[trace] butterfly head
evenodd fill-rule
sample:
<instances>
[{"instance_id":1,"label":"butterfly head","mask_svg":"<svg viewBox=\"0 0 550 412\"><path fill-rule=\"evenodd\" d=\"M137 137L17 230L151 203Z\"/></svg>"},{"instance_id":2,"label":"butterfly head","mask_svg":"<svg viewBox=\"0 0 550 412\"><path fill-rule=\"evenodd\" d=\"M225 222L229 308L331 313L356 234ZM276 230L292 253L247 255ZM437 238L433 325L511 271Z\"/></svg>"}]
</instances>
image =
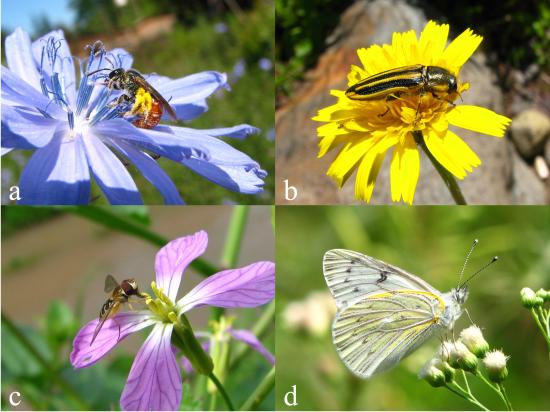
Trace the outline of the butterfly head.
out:
<instances>
[{"instance_id":1,"label":"butterfly head","mask_svg":"<svg viewBox=\"0 0 550 412\"><path fill-rule=\"evenodd\" d=\"M464 286L459 287L451 289L451 293L454 299L457 303L461 305L465 302L468 297L469 293L468 287L464 285Z\"/></svg>"}]
</instances>

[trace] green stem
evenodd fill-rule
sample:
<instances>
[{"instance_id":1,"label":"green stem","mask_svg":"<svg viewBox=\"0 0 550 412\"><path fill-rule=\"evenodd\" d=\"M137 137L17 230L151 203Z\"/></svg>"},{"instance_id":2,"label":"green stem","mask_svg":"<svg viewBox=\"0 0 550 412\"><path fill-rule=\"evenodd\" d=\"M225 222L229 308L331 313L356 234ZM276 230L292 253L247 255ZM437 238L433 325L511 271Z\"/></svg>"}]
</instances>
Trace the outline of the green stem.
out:
<instances>
[{"instance_id":1,"label":"green stem","mask_svg":"<svg viewBox=\"0 0 550 412\"><path fill-rule=\"evenodd\" d=\"M28 339L6 315L2 311L1 316L2 325L3 323L21 344L42 366L52 378L67 394L81 410L90 410L90 408L77 392L61 374L49 364L47 360L43 357Z\"/></svg>"},{"instance_id":2,"label":"green stem","mask_svg":"<svg viewBox=\"0 0 550 412\"><path fill-rule=\"evenodd\" d=\"M534 308L530 308L531 312L534 318L536 323L548 345L549 355L550 357L550 338L547 333L546 328L542 325L541 320L538 315ZM545 321L544 316L543 317L543 321Z\"/></svg>"},{"instance_id":3,"label":"green stem","mask_svg":"<svg viewBox=\"0 0 550 412\"><path fill-rule=\"evenodd\" d=\"M234 408L232 403L224 387L218 379L214 374L212 371L208 376L210 379L215 385L225 402L227 407L229 411L234 411Z\"/></svg>"},{"instance_id":4,"label":"green stem","mask_svg":"<svg viewBox=\"0 0 550 412\"><path fill-rule=\"evenodd\" d=\"M463 369L462 371L463 379L465 383L466 387L468 393L471 394L471 391L469 386L469 382L468 382L466 373Z\"/></svg>"},{"instance_id":5,"label":"green stem","mask_svg":"<svg viewBox=\"0 0 550 412\"><path fill-rule=\"evenodd\" d=\"M507 404L508 411L513 411L513 409L506 392L504 385L501 382L500 384L499 382L498 387L503 396L505 400L506 406Z\"/></svg>"},{"instance_id":6,"label":"green stem","mask_svg":"<svg viewBox=\"0 0 550 412\"><path fill-rule=\"evenodd\" d=\"M157 246L161 247L167 244L169 240L148 229L144 225L140 224L133 220L125 218L118 214L110 212L109 208L94 206L87 206L83 207L64 207L63 209L74 213L107 227L112 230L116 230L130 234L143 239ZM219 271L218 268L202 258L197 258L189 265L195 270L203 276L209 276Z\"/></svg>"},{"instance_id":7,"label":"green stem","mask_svg":"<svg viewBox=\"0 0 550 412\"><path fill-rule=\"evenodd\" d=\"M259 340L264 336L268 329L272 324L274 318L275 312L275 301L271 301L265 308L257 321L251 329L251 331ZM243 343L239 343L241 344L236 348L231 360L230 365L230 369L236 366L240 361L250 350L250 346Z\"/></svg>"},{"instance_id":8,"label":"green stem","mask_svg":"<svg viewBox=\"0 0 550 412\"><path fill-rule=\"evenodd\" d=\"M457 395L470 402L482 409L483 410L488 411L490 410L486 407L474 397L472 393L466 391L459 385L455 382L452 382L453 385L457 387L460 391L460 392L457 391L452 388L448 385L445 385L449 390Z\"/></svg>"},{"instance_id":9,"label":"green stem","mask_svg":"<svg viewBox=\"0 0 550 412\"><path fill-rule=\"evenodd\" d=\"M441 165L433 155L427 147L425 142L421 131L414 131L413 136L417 145L421 147L443 180L445 184L453 198L456 204L461 205L466 205L467 203L455 178L446 168Z\"/></svg>"},{"instance_id":10,"label":"green stem","mask_svg":"<svg viewBox=\"0 0 550 412\"><path fill-rule=\"evenodd\" d=\"M226 238L225 245L221 260L221 266L225 268L233 268L237 263L241 247L241 243L243 237L249 211L249 206L238 205L233 207L232 214Z\"/></svg>"},{"instance_id":11,"label":"green stem","mask_svg":"<svg viewBox=\"0 0 550 412\"><path fill-rule=\"evenodd\" d=\"M479 372L476 372L475 376L479 377L482 381L497 393L503 402L506 406L508 409L508 402L504 395L501 391L498 386L494 385L489 381L487 380L483 374L478 371Z\"/></svg>"},{"instance_id":12,"label":"green stem","mask_svg":"<svg viewBox=\"0 0 550 412\"><path fill-rule=\"evenodd\" d=\"M275 367L273 367L267 374L256 388L252 394L244 403L240 409L242 411L247 411L256 410L261 403L274 387L275 385Z\"/></svg>"}]
</instances>

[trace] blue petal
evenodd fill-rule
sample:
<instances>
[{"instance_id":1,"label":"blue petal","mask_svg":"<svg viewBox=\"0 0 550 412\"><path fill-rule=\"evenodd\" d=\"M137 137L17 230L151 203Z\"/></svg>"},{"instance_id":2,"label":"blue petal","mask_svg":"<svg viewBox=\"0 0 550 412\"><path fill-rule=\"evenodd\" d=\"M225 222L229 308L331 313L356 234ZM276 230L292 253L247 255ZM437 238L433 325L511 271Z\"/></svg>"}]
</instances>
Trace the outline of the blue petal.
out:
<instances>
[{"instance_id":1,"label":"blue petal","mask_svg":"<svg viewBox=\"0 0 550 412\"><path fill-rule=\"evenodd\" d=\"M161 95L167 99L174 108L180 105L199 102L210 96L222 87L227 87L227 77L225 74L213 71L208 71L194 74L181 78L168 81L156 81L157 77L151 77L151 84Z\"/></svg>"},{"instance_id":2,"label":"blue petal","mask_svg":"<svg viewBox=\"0 0 550 412\"><path fill-rule=\"evenodd\" d=\"M134 126L124 119L113 119L107 121L99 122L94 128L94 133L105 137L114 140L120 139L131 142L156 153L176 161L180 160L185 156L189 156L193 154L196 156L207 157L208 153L207 147L201 144L202 134L196 133L196 139L192 140L184 140L174 134L171 128L164 126L160 126L153 130L141 129Z\"/></svg>"},{"instance_id":3,"label":"blue petal","mask_svg":"<svg viewBox=\"0 0 550 412\"><path fill-rule=\"evenodd\" d=\"M171 127L175 134L188 144L193 146L200 144L208 149L209 158L198 158L194 156L180 160L180 162L214 183L233 191L249 194L254 194L262 192L263 180L268 173L261 169L258 163L252 160L249 156L217 138L189 129L175 127Z\"/></svg>"},{"instance_id":4,"label":"blue petal","mask_svg":"<svg viewBox=\"0 0 550 412\"><path fill-rule=\"evenodd\" d=\"M67 113L61 109L48 98L41 93L8 69L2 66L1 69L1 87L2 105L3 107L7 105L18 106L33 108L46 112L51 116L66 121L67 117Z\"/></svg>"},{"instance_id":5,"label":"blue petal","mask_svg":"<svg viewBox=\"0 0 550 412\"><path fill-rule=\"evenodd\" d=\"M2 106L2 147L8 148L29 149L34 149L46 146L52 139L56 131L62 132L63 130L67 131L68 124L55 119L45 117L38 112L25 111L25 110L10 106Z\"/></svg>"},{"instance_id":6,"label":"blue petal","mask_svg":"<svg viewBox=\"0 0 550 412\"><path fill-rule=\"evenodd\" d=\"M96 181L111 204L125 205L136 204L143 204L141 197L131 176L118 158L109 149L91 130L83 140L85 145L87 158Z\"/></svg>"},{"instance_id":7,"label":"blue petal","mask_svg":"<svg viewBox=\"0 0 550 412\"><path fill-rule=\"evenodd\" d=\"M29 35L18 26L12 34L6 37L5 44L5 50L8 67L22 79L37 90L41 91L40 82L40 78L35 60L34 60L31 48L31 43Z\"/></svg>"},{"instance_id":8,"label":"blue petal","mask_svg":"<svg viewBox=\"0 0 550 412\"><path fill-rule=\"evenodd\" d=\"M75 69L73 59L69 47L62 30L54 30L34 41L32 45L32 52L36 63L39 69L41 68L48 85L51 87L51 79L54 73L58 73L66 97L70 106L74 107L76 86L75 79ZM47 53L44 49L48 44L48 39L52 39L58 43L59 47L56 52L56 55L53 67L48 59Z\"/></svg>"},{"instance_id":9,"label":"blue petal","mask_svg":"<svg viewBox=\"0 0 550 412\"><path fill-rule=\"evenodd\" d=\"M37 150L29 160L23 172L19 183L21 199L18 203L29 205L61 205L84 204L89 203L90 191L90 179L88 167L82 141L79 137L72 139L65 138L59 132L49 144Z\"/></svg>"},{"instance_id":10,"label":"blue petal","mask_svg":"<svg viewBox=\"0 0 550 412\"><path fill-rule=\"evenodd\" d=\"M250 135L259 133L261 130L257 128L247 124L243 124L230 127L226 128L208 129L201 129L200 131L210 136L219 137L226 137L240 139L240 140L244 139ZM185 129L184 127L179 129Z\"/></svg>"},{"instance_id":11,"label":"blue petal","mask_svg":"<svg viewBox=\"0 0 550 412\"><path fill-rule=\"evenodd\" d=\"M157 162L148 155L136 149L132 145L121 140L116 141L111 141L111 144L132 162L137 167L147 180L157 188L162 195L166 204L177 205L183 205L184 203L176 187L170 178L157 163Z\"/></svg>"},{"instance_id":12,"label":"blue petal","mask_svg":"<svg viewBox=\"0 0 550 412\"><path fill-rule=\"evenodd\" d=\"M202 101L194 103L177 105L173 107L176 112L178 119L186 121L190 121L198 117L207 111L208 111L208 105L204 99ZM162 119L165 120L172 120L165 110Z\"/></svg>"}]
</instances>

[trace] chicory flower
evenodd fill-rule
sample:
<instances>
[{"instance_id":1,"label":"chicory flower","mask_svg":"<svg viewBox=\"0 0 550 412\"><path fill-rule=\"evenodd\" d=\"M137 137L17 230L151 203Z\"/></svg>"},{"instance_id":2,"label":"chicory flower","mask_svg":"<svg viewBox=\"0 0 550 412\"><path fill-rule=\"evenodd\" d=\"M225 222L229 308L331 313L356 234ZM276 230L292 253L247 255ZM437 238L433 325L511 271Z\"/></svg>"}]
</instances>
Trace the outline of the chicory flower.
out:
<instances>
[{"instance_id":1,"label":"chicory flower","mask_svg":"<svg viewBox=\"0 0 550 412\"><path fill-rule=\"evenodd\" d=\"M92 337L99 320L95 319L84 326L75 337L70 358L73 367L80 368L90 366L99 360L128 335L149 326L154 327L135 358L122 394L120 402L122 410L178 410L182 395L182 382L180 367L171 344L172 332L182 327L182 321L187 322L184 314L194 308L206 305L228 308L257 307L270 301L274 298L275 266L273 262L260 261L238 269L225 270L205 279L183 297L176 301L177 292L184 271L191 261L204 253L208 243L208 236L203 230L192 235L179 238L170 242L157 253L155 262L156 282L152 282L152 288L157 298L146 299L148 310L118 313L106 321L92 344Z\"/></svg>"},{"instance_id":2,"label":"chicory flower","mask_svg":"<svg viewBox=\"0 0 550 412\"><path fill-rule=\"evenodd\" d=\"M241 139L259 130L246 124L225 128L203 130L167 125L159 125L152 129L142 129L134 126L127 117L128 104L117 104L116 100L121 92L108 89L102 80L114 68L131 69L133 57L123 49L115 49L107 52L99 42L89 48L89 58L81 60L73 57L61 30L53 31L31 43L28 33L19 28L6 38L5 47L8 68L2 66L2 155L16 149L35 150L22 173L19 184L20 204L87 204L90 200L90 185L92 177L111 204L139 204L143 202L135 183L125 166L126 161L131 162L160 193L166 204L182 204L183 200L173 182L149 153L153 153L183 165L216 184L233 191L248 194L261 193L266 172L250 157L221 140L221 136ZM211 70L176 79L155 75L144 75L147 81L167 100L181 120L191 120L208 110L206 98L222 88L229 88L226 75ZM78 79L75 73L75 61L80 69Z\"/></svg>"}]
</instances>

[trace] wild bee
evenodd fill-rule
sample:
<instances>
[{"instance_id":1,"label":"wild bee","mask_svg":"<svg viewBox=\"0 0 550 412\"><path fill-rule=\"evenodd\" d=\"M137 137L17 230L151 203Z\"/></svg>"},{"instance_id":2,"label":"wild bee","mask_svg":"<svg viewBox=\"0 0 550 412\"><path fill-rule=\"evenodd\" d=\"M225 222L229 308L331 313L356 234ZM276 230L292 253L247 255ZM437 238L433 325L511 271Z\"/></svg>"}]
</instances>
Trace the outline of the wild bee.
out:
<instances>
[{"instance_id":1,"label":"wild bee","mask_svg":"<svg viewBox=\"0 0 550 412\"><path fill-rule=\"evenodd\" d=\"M177 115L175 111L167 101L156 89L152 87L140 73L132 69L126 70L122 68L118 68L110 71L105 84L109 89L122 90L124 93L120 95L113 105L118 105L124 103L132 103L132 108L128 113L132 115L138 115L137 119L133 121L134 125L141 128L150 129L158 125L165 109L173 120L177 120ZM109 69L100 69L87 74L90 75L103 70L111 70Z\"/></svg>"},{"instance_id":2,"label":"wild bee","mask_svg":"<svg viewBox=\"0 0 550 412\"><path fill-rule=\"evenodd\" d=\"M90 345L91 346L101 329L107 319L115 315L123 304L128 302L131 296L136 296L142 298L146 297L139 291L136 281L133 279L125 279L119 284L112 275L107 275L105 279L105 284L104 289L105 293L111 293L111 295L103 305L100 311L99 318L99 322L94 332Z\"/></svg>"}]
</instances>

